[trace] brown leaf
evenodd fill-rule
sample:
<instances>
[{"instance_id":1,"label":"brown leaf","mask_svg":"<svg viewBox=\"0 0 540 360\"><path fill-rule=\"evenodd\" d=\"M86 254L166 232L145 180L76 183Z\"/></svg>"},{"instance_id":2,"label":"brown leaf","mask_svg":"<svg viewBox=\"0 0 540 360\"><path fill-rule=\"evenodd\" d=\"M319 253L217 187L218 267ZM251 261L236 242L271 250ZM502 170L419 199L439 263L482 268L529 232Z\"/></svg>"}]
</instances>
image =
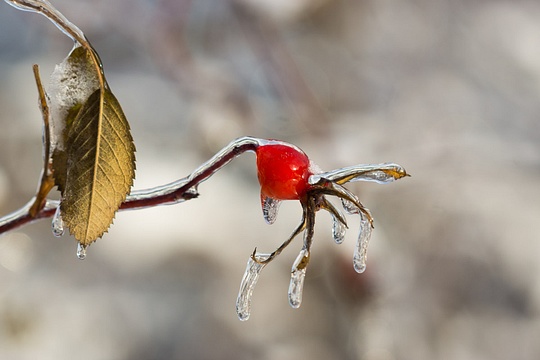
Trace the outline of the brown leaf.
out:
<instances>
[{"instance_id":1,"label":"brown leaf","mask_svg":"<svg viewBox=\"0 0 540 360\"><path fill-rule=\"evenodd\" d=\"M127 120L115 96L107 88L103 92L99 89L92 94L81 108L69 129L65 143L67 160L66 165L67 169L61 207L62 217L69 230L82 245L88 245L102 235L109 227L113 220L115 213L128 194L132 185L135 174L135 149Z\"/></svg>"}]
</instances>

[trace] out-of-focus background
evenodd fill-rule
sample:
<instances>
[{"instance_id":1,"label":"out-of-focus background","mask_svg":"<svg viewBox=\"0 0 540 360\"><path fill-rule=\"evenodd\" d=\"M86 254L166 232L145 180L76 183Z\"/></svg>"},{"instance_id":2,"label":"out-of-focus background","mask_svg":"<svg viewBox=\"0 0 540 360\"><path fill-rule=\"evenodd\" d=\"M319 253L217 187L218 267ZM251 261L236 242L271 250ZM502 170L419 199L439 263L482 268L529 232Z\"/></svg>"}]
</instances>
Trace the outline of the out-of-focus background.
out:
<instances>
[{"instance_id":1,"label":"out-of-focus background","mask_svg":"<svg viewBox=\"0 0 540 360\"><path fill-rule=\"evenodd\" d=\"M251 318L245 323L236 318L234 303L246 262L252 250L271 251L287 237L301 218L299 203L285 203L275 225L267 226L262 219L253 154L240 157L200 187L201 197L183 204L118 214L108 234L89 248L86 261L77 260L73 237L53 238L48 220L39 222L0 236L0 359L361 359L370 360L427 359L538 359L540 355L540 65L540 2L533 0L480 1L448 0L198 0L55 1L55 6L84 31L102 57L109 83L130 120L137 148L137 189L157 186L185 176L231 140L244 135L287 140L302 148L325 170L361 163L398 162L413 176L389 185L354 183L350 187L374 214L375 224L366 274L355 274L351 261L359 221L353 217L345 244L337 245L332 242L330 216L318 213L315 242L301 309L292 310L287 301L290 267L300 247L300 239L264 270L254 294ZM36 188L41 164L41 123L31 65L39 63L44 80L71 49L71 42L43 17L0 4L0 212L7 215L27 202Z\"/></svg>"}]
</instances>

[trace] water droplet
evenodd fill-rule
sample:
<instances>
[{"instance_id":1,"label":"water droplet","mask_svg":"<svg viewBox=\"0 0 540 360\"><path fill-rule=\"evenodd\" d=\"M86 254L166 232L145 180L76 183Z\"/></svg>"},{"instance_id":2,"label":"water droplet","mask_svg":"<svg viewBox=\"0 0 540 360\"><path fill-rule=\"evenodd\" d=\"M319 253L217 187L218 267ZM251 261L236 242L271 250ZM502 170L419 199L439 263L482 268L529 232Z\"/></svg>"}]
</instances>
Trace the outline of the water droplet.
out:
<instances>
[{"instance_id":1,"label":"water droplet","mask_svg":"<svg viewBox=\"0 0 540 360\"><path fill-rule=\"evenodd\" d=\"M354 253L353 261L354 269L359 273L363 273L366 269L367 254L367 250L371 236L372 229L371 224L367 218L362 213L360 224L360 231L356 245Z\"/></svg>"},{"instance_id":2,"label":"water droplet","mask_svg":"<svg viewBox=\"0 0 540 360\"><path fill-rule=\"evenodd\" d=\"M275 221L277 217L278 210L281 203L281 201L261 194L261 202L263 214L263 216L265 220L268 224L273 224Z\"/></svg>"},{"instance_id":3,"label":"water droplet","mask_svg":"<svg viewBox=\"0 0 540 360\"><path fill-rule=\"evenodd\" d=\"M333 220L332 235L334 240L337 244L341 244L344 240L346 232L346 226L334 215L332 215Z\"/></svg>"},{"instance_id":4,"label":"water droplet","mask_svg":"<svg viewBox=\"0 0 540 360\"><path fill-rule=\"evenodd\" d=\"M86 254L88 246L89 245L83 245L80 243L78 243L77 248L77 255L78 259L83 260L86 258Z\"/></svg>"},{"instance_id":5,"label":"water droplet","mask_svg":"<svg viewBox=\"0 0 540 360\"><path fill-rule=\"evenodd\" d=\"M61 237L64 233L64 225L63 220L61 214L60 206L58 205L52 220L52 232L55 237Z\"/></svg>"},{"instance_id":6,"label":"water droplet","mask_svg":"<svg viewBox=\"0 0 540 360\"><path fill-rule=\"evenodd\" d=\"M241 283L236 303L236 310L238 317L241 321L245 321L249 319L251 308L251 300L254 288L259 278L260 273L267 264L261 264L257 262L251 257L248 260L246 268ZM270 254L255 254L256 260L263 261L269 258Z\"/></svg>"},{"instance_id":7,"label":"water droplet","mask_svg":"<svg viewBox=\"0 0 540 360\"><path fill-rule=\"evenodd\" d=\"M309 260L309 251L305 249L302 249L299 254L292 266L290 283L288 293L289 303L292 308L299 308L301 304L302 300L303 289L304 283L307 267Z\"/></svg>"}]
</instances>

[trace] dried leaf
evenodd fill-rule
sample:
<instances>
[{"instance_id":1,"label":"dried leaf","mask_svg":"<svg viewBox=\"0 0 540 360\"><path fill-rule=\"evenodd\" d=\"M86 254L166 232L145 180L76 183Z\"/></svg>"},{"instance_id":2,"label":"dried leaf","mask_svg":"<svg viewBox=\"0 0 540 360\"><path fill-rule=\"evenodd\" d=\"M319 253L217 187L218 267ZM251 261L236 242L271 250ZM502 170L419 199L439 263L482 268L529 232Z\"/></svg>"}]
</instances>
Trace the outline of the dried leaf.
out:
<instances>
[{"instance_id":1,"label":"dried leaf","mask_svg":"<svg viewBox=\"0 0 540 360\"><path fill-rule=\"evenodd\" d=\"M65 224L79 242L79 247L83 249L107 231L117 211L129 192L133 182L135 167L135 149L127 120L117 100L110 90L106 82L101 61L82 31L68 20L46 0L6 0L7 3L19 9L42 14L55 24L60 30L74 41L74 47L66 59L56 67L51 77L48 98L50 102L50 145L48 154L52 157L52 165L54 181L63 195L60 204L61 216ZM42 102L48 103L44 92L41 88L40 93ZM47 168L50 159L45 159Z\"/></svg>"},{"instance_id":2,"label":"dried leaf","mask_svg":"<svg viewBox=\"0 0 540 360\"><path fill-rule=\"evenodd\" d=\"M135 167L135 149L127 120L117 100L107 87L103 92L100 88L92 94L81 108L69 129L66 139L66 171L65 184L61 204L62 217L69 230L81 244L88 245L102 235L109 227L117 210L128 194L133 182Z\"/></svg>"}]
</instances>

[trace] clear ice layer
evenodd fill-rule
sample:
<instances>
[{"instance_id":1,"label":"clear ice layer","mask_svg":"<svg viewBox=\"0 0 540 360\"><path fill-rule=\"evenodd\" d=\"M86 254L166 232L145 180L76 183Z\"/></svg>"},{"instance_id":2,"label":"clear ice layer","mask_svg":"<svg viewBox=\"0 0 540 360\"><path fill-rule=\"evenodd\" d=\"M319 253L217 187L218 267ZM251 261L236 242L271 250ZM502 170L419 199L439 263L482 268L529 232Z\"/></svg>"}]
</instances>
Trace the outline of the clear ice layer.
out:
<instances>
[{"instance_id":1,"label":"clear ice layer","mask_svg":"<svg viewBox=\"0 0 540 360\"><path fill-rule=\"evenodd\" d=\"M245 321L249 319L251 308L251 300L254 288L259 278L260 273L267 264L261 264L257 262L251 257L248 260L246 268L241 283L236 303L236 310L238 317L241 321ZM255 254L256 260L263 261L269 258L270 254Z\"/></svg>"},{"instance_id":2,"label":"clear ice layer","mask_svg":"<svg viewBox=\"0 0 540 360\"><path fill-rule=\"evenodd\" d=\"M367 255L367 251L372 231L372 227L369 221L365 215L361 214L360 231L355 248L353 259L353 263L355 271L359 273L363 273L366 269Z\"/></svg>"},{"instance_id":3,"label":"clear ice layer","mask_svg":"<svg viewBox=\"0 0 540 360\"><path fill-rule=\"evenodd\" d=\"M304 283L307 267L309 260L309 251L305 249L302 249L299 254L292 266L290 283L288 293L289 303L292 308L299 308L302 302L303 289Z\"/></svg>"},{"instance_id":4,"label":"clear ice layer","mask_svg":"<svg viewBox=\"0 0 540 360\"><path fill-rule=\"evenodd\" d=\"M321 177L342 184L347 182L362 181L369 181L384 184L397 180L407 175L405 169L398 164L390 163L383 163L381 164L362 164L338 169L318 174Z\"/></svg>"},{"instance_id":5,"label":"clear ice layer","mask_svg":"<svg viewBox=\"0 0 540 360\"><path fill-rule=\"evenodd\" d=\"M334 240L337 244L341 244L344 240L346 232L346 226L334 215L332 215L333 223L332 231L332 235Z\"/></svg>"},{"instance_id":6,"label":"clear ice layer","mask_svg":"<svg viewBox=\"0 0 540 360\"><path fill-rule=\"evenodd\" d=\"M87 249L88 245L82 245L80 242L79 244L78 242L76 256L77 254L78 259L83 260L86 258L87 253Z\"/></svg>"},{"instance_id":7,"label":"clear ice layer","mask_svg":"<svg viewBox=\"0 0 540 360\"><path fill-rule=\"evenodd\" d=\"M268 224L272 224L275 222L281 201L261 194L261 204L262 206L263 216L265 220Z\"/></svg>"},{"instance_id":8,"label":"clear ice layer","mask_svg":"<svg viewBox=\"0 0 540 360\"><path fill-rule=\"evenodd\" d=\"M360 209L352 202L348 200L342 198L341 200L344 210L349 214L358 214L360 213Z\"/></svg>"},{"instance_id":9,"label":"clear ice layer","mask_svg":"<svg viewBox=\"0 0 540 360\"><path fill-rule=\"evenodd\" d=\"M52 232L55 237L61 237L64 233L64 225L63 220L61 214L60 205L58 205L52 220Z\"/></svg>"}]
</instances>

